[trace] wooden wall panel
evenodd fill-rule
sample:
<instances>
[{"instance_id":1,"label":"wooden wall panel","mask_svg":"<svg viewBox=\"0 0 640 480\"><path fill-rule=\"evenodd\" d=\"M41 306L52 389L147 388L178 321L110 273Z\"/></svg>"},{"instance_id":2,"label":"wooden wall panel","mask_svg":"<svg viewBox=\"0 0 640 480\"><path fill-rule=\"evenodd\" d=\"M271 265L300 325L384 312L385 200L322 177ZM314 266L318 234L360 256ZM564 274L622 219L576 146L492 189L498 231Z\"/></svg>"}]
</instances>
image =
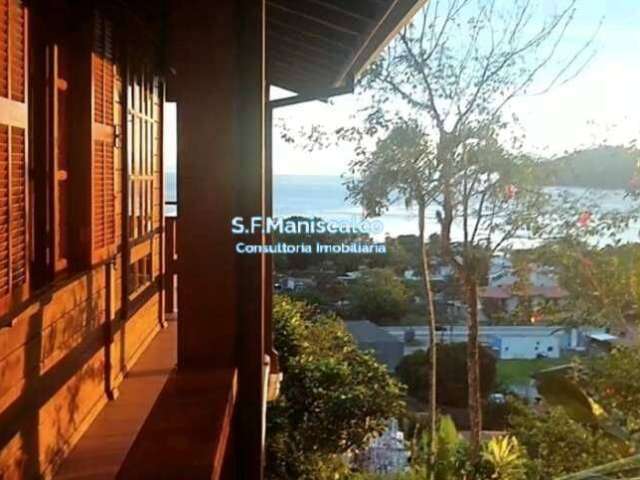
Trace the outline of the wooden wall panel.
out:
<instances>
[{"instance_id":1,"label":"wooden wall panel","mask_svg":"<svg viewBox=\"0 0 640 480\"><path fill-rule=\"evenodd\" d=\"M0 476L3 480L29 478L24 475L31 467L23 465L27 457L33 458L32 444L23 441L20 434L27 429L35 429L37 437L39 465L42 470L51 470L60 462L107 401L106 388L108 384L115 388L122 380L124 375L146 348L159 329L159 294L154 295L125 322L113 320L116 329L111 345L106 346L104 332L106 305L105 267L101 266L82 276L29 306L14 319L14 326L0 330L0 416L5 415L23 401L35 402L41 407L29 412L31 416L8 419L16 433L0 445ZM113 271L111 295L112 307L117 312L120 303L121 265ZM57 385L45 398L32 397L38 383L48 384ZM111 379L107 380L106 358L111 360ZM68 365L69 359L75 357L86 360ZM64 379L58 386L58 379Z\"/></svg>"},{"instance_id":2,"label":"wooden wall panel","mask_svg":"<svg viewBox=\"0 0 640 480\"><path fill-rule=\"evenodd\" d=\"M28 299L26 295L11 305L12 317L3 319L0 333L0 480L36 478L40 472L51 473L107 401L111 389L117 388L125 373L138 358L160 328L161 304L159 289L161 244L161 150L161 103L159 95L147 102L145 115L155 120L147 129L147 145L156 147L146 155L154 187L147 190L145 200L153 212L147 222L154 227L147 240L151 253L147 269L153 281L125 306L128 299L123 287L128 271L126 246L122 245L124 176L120 129L124 123L121 67L115 30L109 20L98 14L93 19L92 46L83 51L84 58L73 63L75 81L86 86L86 105L76 106L78 116L86 119L86 124L78 125L77 134L73 139L70 155L88 170L76 172L72 179L82 187L73 189L73 195L84 198L88 210L72 217L82 228L81 246L72 245L76 255L82 250L82 261L73 260L88 271L62 276ZM6 199L0 198L0 297L28 284L27 257L27 223L7 220L8 228L2 229L2 216L18 218L18 210L26 209L28 196L25 186L30 131L25 112L28 92L26 64L27 10L20 17L21 0L0 0L0 191L4 182ZM7 31L15 45L22 43L24 49L8 51ZM10 61L25 65L24 70L12 69ZM114 266L101 262L112 258L116 261ZM99 227L91 233L89 227L97 222ZM92 266L88 266L85 256L90 256Z\"/></svg>"},{"instance_id":3,"label":"wooden wall panel","mask_svg":"<svg viewBox=\"0 0 640 480\"><path fill-rule=\"evenodd\" d=\"M124 337L126 368L128 369L137 359L142 352L142 350L146 347L150 332L156 333L160 326L158 322L158 308L159 304L157 294L127 322Z\"/></svg>"},{"instance_id":4,"label":"wooden wall panel","mask_svg":"<svg viewBox=\"0 0 640 480\"><path fill-rule=\"evenodd\" d=\"M104 391L105 354L104 350L100 350L52 397L46 402L39 412L38 429L39 461L45 471L55 470L78 439L79 435L85 431L106 402Z\"/></svg>"}]
</instances>

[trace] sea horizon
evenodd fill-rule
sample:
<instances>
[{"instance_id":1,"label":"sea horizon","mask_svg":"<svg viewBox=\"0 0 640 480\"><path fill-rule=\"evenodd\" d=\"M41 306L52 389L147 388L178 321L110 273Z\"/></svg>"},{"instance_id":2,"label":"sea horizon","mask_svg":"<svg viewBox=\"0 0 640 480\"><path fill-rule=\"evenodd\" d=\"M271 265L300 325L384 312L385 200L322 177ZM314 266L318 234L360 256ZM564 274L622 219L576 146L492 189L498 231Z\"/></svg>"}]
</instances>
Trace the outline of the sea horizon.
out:
<instances>
[{"instance_id":1,"label":"sea horizon","mask_svg":"<svg viewBox=\"0 0 640 480\"><path fill-rule=\"evenodd\" d=\"M333 175L275 174L273 184L273 214L277 217L301 216L310 217L320 217L326 220L339 221L357 221L365 218L362 207L349 201L347 188L344 184L344 176ZM382 233L374 236L375 241L382 241L387 236L396 237L400 235L418 235L418 217L416 208L407 208L403 201L399 200L390 206L384 214L376 218L380 220L384 227ZM599 190L591 189L601 205L611 210L625 208L626 202L623 190ZM176 175L168 171L165 177L166 202L177 202L176 189ZM434 205L427 209L427 235L440 232L436 215L438 207ZM639 238L637 226L632 226L621 235L623 242L637 242ZM519 238L511 245L515 248L525 248L531 245L531 239ZM587 190L579 187L549 187L572 192L578 196ZM176 205L168 205L165 210L166 215L176 215ZM454 224L452 235L454 239L462 235L462 229Z\"/></svg>"}]
</instances>

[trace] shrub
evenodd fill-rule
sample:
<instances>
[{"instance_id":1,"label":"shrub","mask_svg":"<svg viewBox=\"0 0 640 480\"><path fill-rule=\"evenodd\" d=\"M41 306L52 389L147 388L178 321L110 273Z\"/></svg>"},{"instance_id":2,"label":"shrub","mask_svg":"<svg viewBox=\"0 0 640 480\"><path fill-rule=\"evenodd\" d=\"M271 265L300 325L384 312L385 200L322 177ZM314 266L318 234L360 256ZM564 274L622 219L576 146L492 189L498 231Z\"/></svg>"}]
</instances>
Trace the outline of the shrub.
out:
<instances>
[{"instance_id":1,"label":"shrub","mask_svg":"<svg viewBox=\"0 0 640 480\"><path fill-rule=\"evenodd\" d=\"M267 424L268 432L267 453L269 478L281 480L300 479L341 478L346 468L341 456L366 445L373 436L385 430L389 418L399 416L405 407L402 401L404 393L400 384L390 376L385 367L377 363L373 357L360 351L341 320L334 316L319 314L306 304L283 297L275 297L273 319L275 330L275 345L280 355L281 367L284 375L280 398L269 406Z\"/></svg>"},{"instance_id":2,"label":"shrub","mask_svg":"<svg viewBox=\"0 0 640 480\"><path fill-rule=\"evenodd\" d=\"M616 442L600 431L580 424L569 417L563 408L551 408L543 414L538 414L529 407L518 402L510 402L510 408L511 412L509 418L510 426L509 430L526 450L529 456L533 461L538 475L534 478L549 479L579 471L589 467L599 465L626 456L628 452L622 452Z\"/></svg>"},{"instance_id":3,"label":"shrub","mask_svg":"<svg viewBox=\"0 0 640 480\"><path fill-rule=\"evenodd\" d=\"M351 289L350 296L353 317L370 320L380 324L389 324L403 317L407 312L409 301L409 292L403 283L396 277L392 271L384 269L373 269L357 280Z\"/></svg>"},{"instance_id":4,"label":"shrub","mask_svg":"<svg viewBox=\"0 0 640 480\"><path fill-rule=\"evenodd\" d=\"M437 384L437 396L439 404L458 407L466 407L468 398L466 343L456 343L438 345L437 350L438 373ZM402 359L396 370L398 377L408 388L409 394L418 399L426 401L428 391L427 378L429 357L428 352L418 351ZM481 392L484 399L496 388L496 360L493 354L481 345L480 351Z\"/></svg>"}]
</instances>

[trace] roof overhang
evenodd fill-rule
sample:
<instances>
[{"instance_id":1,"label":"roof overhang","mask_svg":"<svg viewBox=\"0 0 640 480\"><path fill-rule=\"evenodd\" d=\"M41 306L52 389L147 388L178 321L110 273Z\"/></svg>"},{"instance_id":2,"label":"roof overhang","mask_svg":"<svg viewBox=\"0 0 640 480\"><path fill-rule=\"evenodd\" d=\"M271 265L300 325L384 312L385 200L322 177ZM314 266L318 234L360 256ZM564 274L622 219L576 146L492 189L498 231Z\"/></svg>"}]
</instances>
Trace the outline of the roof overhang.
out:
<instances>
[{"instance_id":1,"label":"roof overhang","mask_svg":"<svg viewBox=\"0 0 640 480\"><path fill-rule=\"evenodd\" d=\"M388 44L401 28L405 26L428 0L267 0L267 75L269 83L304 96L321 96L320 92L353 88L354 80Z\"/></svg>"}]
</instances>

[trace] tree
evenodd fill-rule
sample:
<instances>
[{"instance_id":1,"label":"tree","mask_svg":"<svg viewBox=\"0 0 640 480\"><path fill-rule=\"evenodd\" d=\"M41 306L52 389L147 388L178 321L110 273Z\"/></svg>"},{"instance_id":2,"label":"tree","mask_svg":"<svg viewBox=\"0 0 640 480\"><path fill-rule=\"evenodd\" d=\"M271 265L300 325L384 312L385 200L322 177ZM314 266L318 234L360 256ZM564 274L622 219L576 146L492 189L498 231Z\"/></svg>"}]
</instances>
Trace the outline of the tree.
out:
<instances>
[{"instance_id":1,"label":"tree","mask_svg":"<svg viewBox=\"0 0 640 480\"><path fill-rule=\"evenodd\" d=\"M373 321L380 324L388 324L401 318L406 314L409 300L408 290L392 271L385 269L373 269L366 272L356 280L350 289L349 296L352 307L352 316Z\"/></svg>"},{"instance_id":2,"label":"tree","mask_svg":"<svg viewBox=\"0 0 640 480\"><path fill-rule=\"evenodd\" d=\"M582 324L587 318L590 324L614 327L624 327L629 320L637 320L640 309L640 247L634 244L599 248L592 246L571 236L545 244L529 255L530 259L536 260L554 266L560 282L570 295L561 306L549 310L548 316L551 320L568 325Z\"/></svg>"},{"instance_id":3,"label":"tree","mask_svg":"<svg viewBox=\"0 0 640 480\"><path fill-rule=\"evenodd\" d=\"M267 448L269 478L279 480L333 478L320 473L325 471L334 472L339 466L341 456L366 445L371 438L385 430L389 418L400 415L403 410L403 389L373 357L360 351L340 320L334 316L317 314L310 306L284 297L275 297L273 315L275 331L275 346L279 352L284 378L279 399L269 406L267 424L269 438Z\"/></svg>"},{"instance_id":4,"label":"tree","mask_svg":"<svg viewBox=\"0 0 640 480\"><path fill-rule=\"evenodd\" d=\"M396 238L392 237L386 237L385 241L387 252L388 265L392 268L399 274L401 274L408 269L420 270L420 259L418 241L418 237L406 235L401 235ZM407 239L413 237L416 241L408 244Z\"/></svg>"},{"instance_id":5,"label":"tree","mask_svg":"<svg viewBox=\"0 0 640 480\"><path fill-rule=\"evenodd\" d=\"M468 168L477 158L477 147L495 151L492 145L507 129L505 108L515 98L540 86L540 72L549 73L574 16L577 0L569 0L562 9L536 26L535 4L528 0L518 0L500 8L495 0L433 0L427 4L421 19L400 34L399 41L392 45L386 55L370 69L362 84L374 100L367 118L369 131L385 127L390 101L402 101L413 118L428 118L435 145L435 155L441 198L440 233L443 257L455 266L466 291L469 310L469 403L472 422L471 445L476 457L479 452L482 423L479 396L477 284L478 267L486 253L473 239L483 218L486 197L500 188L514 190L503 178L490 175L481 167L479 176ZM543 92L569 80L579 73L590 57L590 41L573 53L562 59L546 84L539 89ZM465 244L461 262L453 255L451 247L452 226L457 218L463 220ZM511 224L504 234L512 237L521 225ZM476 210L475 221L469 221L470 208ZM477 179L484 176L486 180L478 187ZM493 207L500 206L500 201L493 201ZM471 163L470 156L476 156Z\"/></svg>"},{"instance_id":6,"label":"tree","mask_svg":"<svg viewBox=\"0 0 640 480\"><path fill-rule=\"evenodd\" d=\"M364 155L352 162L351 167L352 172L360 175L347 184L350 198L364 207L367 216L379 215L398 199L402 199L407 207L417 204L418 210L418 239L417 249L411 246L416 237L406 236L398 239L397 243L404 246L404 250L420 259L419 263L421 271L427 306L425 314L430 338L430 347L431 357L429 375L429 384L435 386L437 375L436 338L436 316L433 291L431 284L429 266L429 250L426 241L426 211L438 192L435 188L438 173L434 163L435 158L429 141L417 122L399 120L393 127L387 136L377 142L375 150L369 155ZM431 388L429 401L430 409L430 439L435 439L436 423L436 388ZM429 447L429 466L435 462L435 444Z\"/></svg>"},{"instance_id":7,"label":"tree","mask_svg":"<svg viewBox=\"0 0 640 480\"><path fill-rule=\"evenodd\" d=\"M541 221L556 223L559 213L550 208L550 197L542 188L535 162L527 156L511 153L501 146L496 137L489 137L480 142L465 145L461 158L456 160L455 176L444 177L445 165L429 154L429 147L424 145L426 135L415 122L398 119L386 137L379 141L373 151L362 155L351 163L355 179L348 184L351 198L364 206L367 213L380 214L396 194L407 203L417 202L421 246L428 278L428 249L424 241L426 207L433 202L438 204L445 216L450 216L451 222L439 216L441 229L440 240L441 254L454 268L468 304L469 347L468 351L468 401L472 430L472 447L476 454L481 426L480 369L480 348L478 340L478 287L486 282L489 258L515 236L527 232L540 235L543 228ZM454 250L451 239L452 219L457 219L462 231L462 240ZM449 198L443 193L449 190ZM435 342L435 333L430 337Z\"/></svg>"},{"instance_id":8,"label":"tree","mask_svg":"<svg viewBox=\"0 0 640 480\"><path fill-rule=\"evenodd\" d=\"M440 405L460 407L466 407L468 398L467 366L466 357L468 347L466 343L455 343L439 345L437 351L437 360L439 367L439 374L437 380L437 397ZM396 370L399 379L407 386L409 394L424 401L430 388L426 381L430 358L426 351L420 350L403 358ZM489 394L495 389L497 376L496 363L496 358L489 350L482 346L480 348L481 368L484 374L481 379L481 397L486 400Z\"/></svg>"},{"instance_id":9,"label":"tree","mask_svg":"<svg viewBox=\"0 0 640 480\"><path fill-rule=\"evenodd\" d=\"M469 408L472 421L471 445L474 456L479 457L482 421L479 397L479 367L477 289L480 275L491 253L526 229L534 236L540 232L534 224L535 203L547 200L516 180L526 171L524 178L540 174L533 161L519 154L523 143L515 133L517 117L509 114L508 107L516 97L534 93L541 94L577 76L592 57L593 38L571 52L561 48L573 22L578 0L567 0L552 15L537 9L537 4L529 0L498 2L494 0L431 0L423 10L422 16L405 29L378 62L372 65L360 84L371 106L363 110L364 126L336 129L338 141L354 141L356 158L350 172L371 195L361 203L368 212L379 208L388 192L384 182L377 181L376 162L370 162L370 138L384 138L400 125L425 134L431 145L429 177L436 182L429 190L440 207L438 218L442 257L454 267L467 297L470 347L468 353ZM391 144L401 165L414 172L416 164L405 159L420 159L425 142L414 137L407 145ZM460 255L453 253L452 228L457 221L464 234L464 244ZM313 145L322 144L326 137L314 133L308 137ZM503 207L510 205L529 205L510 212ZM549 224L559 215L548 209ZM517 164L518 173L509 169L511 163ZM366 180L370 173L374 181Z\"/></svg>"}]
</instances>

